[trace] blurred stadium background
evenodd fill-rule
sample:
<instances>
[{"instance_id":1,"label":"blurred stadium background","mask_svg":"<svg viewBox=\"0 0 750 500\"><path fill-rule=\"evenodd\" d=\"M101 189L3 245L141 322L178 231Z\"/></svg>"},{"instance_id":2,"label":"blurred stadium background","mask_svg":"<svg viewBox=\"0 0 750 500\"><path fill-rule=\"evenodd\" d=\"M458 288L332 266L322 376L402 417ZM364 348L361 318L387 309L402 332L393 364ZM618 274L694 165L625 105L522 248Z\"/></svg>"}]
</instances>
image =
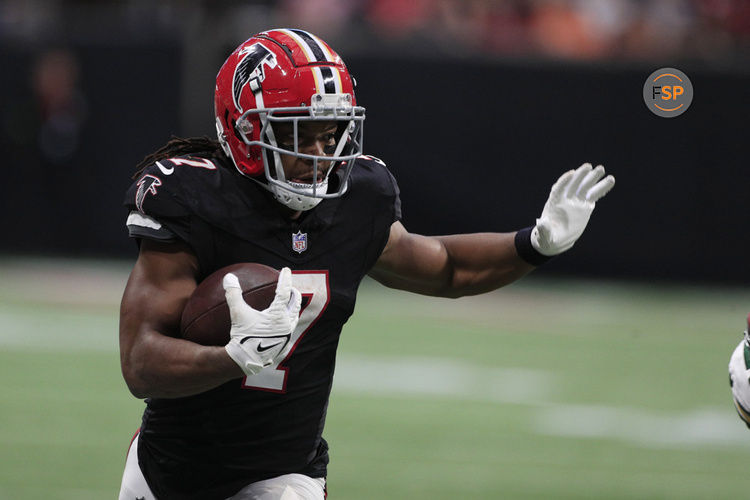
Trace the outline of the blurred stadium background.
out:
<instances>
[{"instance_id":1,"label":"blurred stadium background","mask_svg":"<svg viewBox=\"0 0 750 500\"><path fill-rule=\"evenodd\" d=\"M750 2L739 0L345 0L103 2L38 0L0 0L0 143L4 155L0 255L0 499L94 499L115 497L129 438L137 427L143 404L130 396L120 376L117 351L117 304L136 251L126 234L121 200L136 162L174 135L213 135L212 81L227 52L254 32L277 26L297 26L319 34L340 52L358 81L358 100L368 108L365 150L386 160L401 185L406 227L427 234L485 230L512 230L534 222L558 173L585 161L602 162L617 176L618 186L601 204L577 248L516 285L486 296L449 301L409 296L366 282L343 338L326 435L332 445L331 498L734 498L746 495L750 434L733 414L725 366L750 310L747 263L747 120L750 104ZM678 67L690 77L696 92L690 110L676 119L661 119L648 112L640 96L647 75L661 67Z\"/></svg>"}]
</instances>

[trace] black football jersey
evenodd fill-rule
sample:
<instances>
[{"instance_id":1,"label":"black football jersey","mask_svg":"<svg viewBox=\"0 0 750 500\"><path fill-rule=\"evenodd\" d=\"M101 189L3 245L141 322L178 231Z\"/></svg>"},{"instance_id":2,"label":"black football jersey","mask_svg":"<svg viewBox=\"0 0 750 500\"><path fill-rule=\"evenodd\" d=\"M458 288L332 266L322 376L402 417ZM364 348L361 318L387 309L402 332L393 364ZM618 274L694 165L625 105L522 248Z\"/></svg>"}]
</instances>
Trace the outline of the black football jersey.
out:
<instances>
[{"instance_id":1,"label":"black football jersey","mask_svg":"<svg viewBox=\"0 0 750 500\"><path fill-rule=\"evenodd\" d=\"M142 422L138 453L141 468L154 494L160 498L227 498L249 483L288 473L302 473L314 477L325 477L328 460L327 445L322 435L333 377L336 352L341 328L353 312L358 286L377 260L388 239L391 224L400 218L399 192L395 180L380 160L364 156L355 161L347 191L341 198L326 199L295 221L285 218L271 195L254 181L243 176L224 158L183 157L159 161L145 170L127 192L125 204L130 211L128 226L131 237L186 241L197 256L202 278L231 263L258 262L275 268L290 267L293 272L293 285L301 291L303 301L299 324L293 335L294 348L284 360L268 367L256 375L232 381L202 394L176 399L148 399Z\"/></svg>"}]
</instances>

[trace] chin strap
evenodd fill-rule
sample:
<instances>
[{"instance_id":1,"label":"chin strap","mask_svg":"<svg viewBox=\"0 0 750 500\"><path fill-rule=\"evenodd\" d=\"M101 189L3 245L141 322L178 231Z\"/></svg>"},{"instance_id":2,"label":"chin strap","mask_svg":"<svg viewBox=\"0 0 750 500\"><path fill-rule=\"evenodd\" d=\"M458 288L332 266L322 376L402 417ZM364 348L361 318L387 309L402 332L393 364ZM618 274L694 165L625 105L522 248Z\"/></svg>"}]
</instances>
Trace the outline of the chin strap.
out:
<instances>
[{"instance_id":1,"label":"chin strap","mask_svg":"<svg viewBox=\"0 0 750 500\"><path fill-rule=\"evenodd\" d=\"M292 192L276 184L271 184L270 189L275 199L284 205L295 211L307 211L317 206L322 200L322 198L312 196L313 187L306 184L296 183L288 181L286 182L296 189L309 190L311 195L300 194ZM315 188L316 192L326 193L328 185L327 177L323 182L318 183Z\"/></svg>"}]
</instances>

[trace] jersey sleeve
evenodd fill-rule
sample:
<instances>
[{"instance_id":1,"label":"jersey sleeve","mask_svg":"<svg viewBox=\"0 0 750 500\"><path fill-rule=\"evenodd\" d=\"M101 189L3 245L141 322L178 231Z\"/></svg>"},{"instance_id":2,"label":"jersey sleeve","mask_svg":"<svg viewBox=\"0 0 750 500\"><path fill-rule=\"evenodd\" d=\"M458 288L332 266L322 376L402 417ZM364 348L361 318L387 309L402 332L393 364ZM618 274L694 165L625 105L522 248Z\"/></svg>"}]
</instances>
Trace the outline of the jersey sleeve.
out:
<instances>
[{"instance_id":1,"label":"jersey sleeve","mask_svg":"<svg viewBox=\"0 0 750 500\"><path fill-rule=\"evenodd\" d=\"M167 242L173 241L177 239L177 235L167 227L161 223L155 218L134 210L129 213L126 223L128 230L129 236L133 238L144 238Z\"/></svg>"},{"instance_id":2,"label":"jersey sleeve","mask_svg":"<svg viewBox=\"0 0 750 500\"><path fill-rule=\"evenodd\" d=\"M389 170L388 173L389 178L392 188L392 194L393 218L392 222L398 221L402 219L400 192L397 182L395 178Z\"/></svg>"},{"instance_id":3,"label":"jersey sleeve","mask_svg":"<svg viewBox=\"0 0 750 500\"><path fill-rule=\"evenodd\" d=\"M124 204L128 211L126 224L130 238L145 238L165 242L174 241L180 239L189 243L190 223L190 210L188 205L183 199L183 186L185 182L180 170L171 165L169 160L163 160L146 168L126 192Z\"/></svg>"},{"instance_id":4,"label":"jersey sleeve","mask_svg":"<svg viewBox=\"0 0 750 500\"><path fill-rule=\"evenodd\" d=\"M372 268L380 256L388 241L392 224L402 219L400 192L396 179L383 161L378 158L368 155L364 155L358 158L355 181L368 186L367 194L359 194L362 198L362 203L367 206L362 210L370 215L372 222L372 229L371 244L368 249L365 260L367 272Z\"/></svg>"},{"instance_id":5,"label":"jersey sleeve","mask_svg":"<svg viewBox=\"0 0 750 500\"><path fill-rule=\"evenodd\" d=\"M374 266L377 260L387 244L389 239L391 226L402 218L401 208L400 191L396 180L390 171L384 165L383 170L386 171L388 183L390 187L386 192L386 200L385 207L389 209L383 211L383 215L379 216L376 225L376 234L375 238L377 243L376 247L377 251L372 260L370 267Z\"/></svg>"},{"instance_id":6,"label":"jersey sleeve","mask_svg":"<svg viewBox=\"0 0 750 500\"><path fill-rule=\"evenodd\" d=\"M361 170L368 173L366 176L371 184L372 190L376 197L373 201L377 206L379 211L385 209L387 214L388 222L388 226L402 218L401 208L400 191L396 180L384 161L376 157L369 155L362 155L357 159L357 163Z\"/></svg>"}]
</instances>

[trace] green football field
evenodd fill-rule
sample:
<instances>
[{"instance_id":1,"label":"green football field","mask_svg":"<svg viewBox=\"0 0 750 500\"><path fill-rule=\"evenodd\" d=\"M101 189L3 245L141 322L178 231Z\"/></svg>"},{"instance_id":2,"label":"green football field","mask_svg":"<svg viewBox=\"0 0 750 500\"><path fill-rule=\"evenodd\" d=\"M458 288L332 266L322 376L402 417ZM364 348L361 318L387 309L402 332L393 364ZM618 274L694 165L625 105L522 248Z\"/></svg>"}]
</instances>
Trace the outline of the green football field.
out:
<instances>
[{"instance_id":1,"label":"green football field","mask_svg":"<svg viewBox=\"0 0 750 500\"><path fill-rule=\"evenodd\" d=\"M356 313L344 329L325 435L331 446L329 489L331 499L539 499L548 498L667 499L744 498L749 490L750 432L735 416L727 380L727 359L740 338L750 306L750 292L742 289L566 280L552 280L541 271L514 285L485 296L455 300L427 298L389 290L367 281L361 289ZM116 499L128 441L139 424L143 403L130 395L120 375L117 348L118 304L130 264L124 262L0 260L0 499Z\"/></svg>"}]
</instances>

